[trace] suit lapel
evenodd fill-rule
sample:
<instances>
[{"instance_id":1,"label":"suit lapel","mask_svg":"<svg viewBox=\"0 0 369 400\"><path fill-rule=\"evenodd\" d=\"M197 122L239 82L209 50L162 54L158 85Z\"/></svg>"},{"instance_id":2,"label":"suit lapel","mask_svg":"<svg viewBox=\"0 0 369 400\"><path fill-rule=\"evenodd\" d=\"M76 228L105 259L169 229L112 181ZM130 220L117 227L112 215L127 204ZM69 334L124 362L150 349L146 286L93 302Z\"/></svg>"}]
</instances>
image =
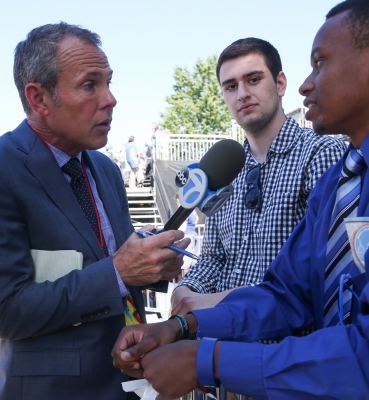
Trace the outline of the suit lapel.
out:
<instances>
[{"instance_id":1,"label":"suit lapel","mask_svg":"<svg viewBox=\"0 0 369 400\"><path fill-rule=\"evenodd\" d=\"M95 160L92 153L88 151L83 151L83 157L88 164L95 181L98 190L99 196L103 204L113 231L116 243L117 249L121 246L126 239L123 235L123 231L120 225L122 220L121 213L121 205L117 196L117 191L112 188L111 183L112 178L110 178Z\"/></svg>"},{"instance_id":2,"label":"suit lapel","mask_svg":"<svg viewBox=\"0 0 369 400\"><path fill-rule=\"evenodd\" d=\"M122 221L121 212L121 204L118 197L117 192L111 185L112 178L110 178L100 166L99 164L95 162L93 154L88 151L83 151L83 157L88 164L96 183L99 195L104 205L105 210L108 216L114 235L116 241L117 249L122 245L127 238L123 236L123 231L121 225ZM137 310L143 322L146 322L146 318L145 313L143 297L140 287L128 286L127 287L132 296L137 308ZM130 223L129 219L126 223Z\"/></svg>"},{"instance_id":3,"label":"suit lapel","mask_svg":"<svg viewBox=\"0 0 369 400\"><path fill-rule=\"evenodd\" d=\"M70 187L56 161L51 151L33 131L29 127L27 123L22 125L13 131L15 142L19 150L27 154L25 161L25 165L33 176L37 179L53 202L63 213L70 222L87 242L99 260L103 257L100 247L93 231Z\"/></svg>"}]
</instances>

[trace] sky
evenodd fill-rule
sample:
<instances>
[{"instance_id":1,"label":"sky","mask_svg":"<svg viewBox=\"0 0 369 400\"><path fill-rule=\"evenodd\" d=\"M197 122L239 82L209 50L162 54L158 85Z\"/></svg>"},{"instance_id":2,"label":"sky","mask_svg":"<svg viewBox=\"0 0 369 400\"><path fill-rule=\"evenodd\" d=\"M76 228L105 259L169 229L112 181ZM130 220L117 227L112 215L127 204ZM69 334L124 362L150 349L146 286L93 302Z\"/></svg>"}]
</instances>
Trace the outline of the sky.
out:
<instances>
[{"instance_id":1,"label":"sky","mask_svg":"<svg viewBox=\"0 0 369 400\"><path fill-rule=\"evenodd\" d=\"M199 58L204 59L213 54L219 55L225 47L238 39L252 36L271 42L279 51L288 83L287 91L282 103L286 112L301 106L303 98L298 94L299 86L310 72L310 51L315 34L324 21L328 11L337 4L338 0L191 0L65 0L61 1L47 0L1 0L0 49L0 70L2 93L0 100L1 117L0 124L0 134L14 129L25 117L13 79L12 73L14 49L19 41L24 40L28 32L35 27L49 23L65 22L82 26L99 34L102 40L102 47L114 72L111 89L118 102L114 110L112 128L109 134L108 145L118 149L127 142L130 135L134 135L138 144L142 146L153 122L160 121L160 113L165 111L166 105L165 98L172 93L174 68L178 66L192 69Z\"/></svg>"}]
</instances>

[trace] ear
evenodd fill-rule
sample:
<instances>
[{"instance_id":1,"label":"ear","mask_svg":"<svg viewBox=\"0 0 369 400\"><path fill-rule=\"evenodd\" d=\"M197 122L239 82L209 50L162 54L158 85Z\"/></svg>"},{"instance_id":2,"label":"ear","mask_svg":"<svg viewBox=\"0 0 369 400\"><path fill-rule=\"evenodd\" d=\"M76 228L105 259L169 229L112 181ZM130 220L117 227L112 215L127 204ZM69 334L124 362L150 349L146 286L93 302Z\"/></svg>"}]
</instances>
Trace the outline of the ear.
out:
<instances>
[{"instance_id":1,"label":"ear","mask_svg":"<svg viewBox=\"0 0 369 400\"><path fill-rule=\"evenodd\" d=\"M287 87L287 79L284 73L285 72L280 71L277 77L277 81L276 82L278 95L281 99L284 95Z\"/></svg>"},{"instance_id":2,"label":"ear","mask_svg":"<svg viewBox=\"0 0 369 400\"><path fill-rule=\"evenodd\" d=\"M28 101L32 109L37 113L43 116L49 115L50 96L45 89L43 89L39 83L28 83L25 88L25 94Z\"/></svg>"}]
</instances>

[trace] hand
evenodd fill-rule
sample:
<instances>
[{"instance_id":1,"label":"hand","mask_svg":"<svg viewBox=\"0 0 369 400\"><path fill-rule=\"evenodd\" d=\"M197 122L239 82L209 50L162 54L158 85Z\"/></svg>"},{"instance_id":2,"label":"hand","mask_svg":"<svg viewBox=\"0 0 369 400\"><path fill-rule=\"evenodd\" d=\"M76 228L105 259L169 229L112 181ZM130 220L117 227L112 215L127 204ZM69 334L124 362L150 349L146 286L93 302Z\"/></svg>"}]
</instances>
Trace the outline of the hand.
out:
<instances>
[{"instance_id":1,"label":"hand","mask_svg":"<svg viewBox=\"0 0 369 400\"><path fill-rule=\"evenodd\" d=\"M126 285L139 286L157 282L162 279L165 280L172 280L179 274L183 263L183 256L166 247L176 241L175 245L184 249L190 244L189 238L183 239L184 235L181 231L170 230L144 239L133 233L123 245L113 256L113 261L115 266L123 281ZM142 230L152 231L153 227L147 224Z\"/></svg>"},{"instance_id":2,"label":"hand","mask_svg":"<svg viewBox=\"0 0 369 400\"><path fill-rule=\"evenodd\" d=\"M191 291L187 286L180 286L174 290L172 296L171 300L172 308L172 315L186 315L189 311L201 309L211 308L215 306L229 294L233 289L226 291L217 293L207 294L203 294Z\"/></svg>"},{"instance_id":3,"label":"hand","mask_svg":"<svg viewBox=\"0 0 369 400\"><path fill-rule=\"evenodd\" d=\"M157 348L166 344L171 343L179 339L181 335L181 330L178 321L173 319L161 323L137 325L123 328L114 346L111 354L113 358L113 365L124 373L134 377L141 378L143 371L141 367L142 356Z\"/></svg>"},{"instance_id":4,"label":"hand","mask_svg":"<svg viewBox=\"0 0 369 400\"><path fill-rule=\"evenodd\" d=\"M195 340L183 340L175 343L166 345L155 350L147 354L143 357L141 362L144 372L143 376L151 383L153 387L160 395L156 399L176 399L187 394L200 385L197 378L196 363L197 352L199 341Z\"/></svg>"}]
</instances>

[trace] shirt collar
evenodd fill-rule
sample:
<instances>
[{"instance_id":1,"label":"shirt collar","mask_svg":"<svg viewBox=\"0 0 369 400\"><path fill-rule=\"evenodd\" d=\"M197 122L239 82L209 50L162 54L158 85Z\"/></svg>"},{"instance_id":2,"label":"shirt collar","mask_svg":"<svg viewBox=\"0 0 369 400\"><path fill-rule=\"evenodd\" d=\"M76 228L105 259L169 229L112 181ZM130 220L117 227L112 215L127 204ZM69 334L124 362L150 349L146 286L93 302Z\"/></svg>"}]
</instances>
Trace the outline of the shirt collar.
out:
<instances>
[{"instance_id":1,"label":"shirt collar","mask_svg":"<svg viewBox=\"0 0 369 400\"><path fill-rule=\"evenodd\" d=\"M360 149L362 153L367 166L369 166L369 132L360 147ZM348 148L348 151L354 148L354 147L351 142Z\"/></svg>"},{"instance_id":2,"label":"shirt collar","mask_svg":"<svg viewBox=\"0 0 369 400\"><path fill-rule=\"evenodd\" d=\"M296 121L292 118L288 117L282 127L275 139L273 141L268 151L267 158L270 153L285 153L289 151L302 134L302 130ZM246 137L244 145L246 151L249 152L249 144Z\"/></svg>"},{"instance_id":3,"label":"shirt collar","mask_svg":"<svg viewBox=\"0 0 369 400\"><path fill-rule=\"evenodd\" d=\"M51 144L47 142L47 143L55 158L60 168L68 162L72 157L61 150L57 148ZM80 163L81 161L82 155L82 151L75 156L75 157L79 159Z\"/></svg>"}]
</instances>

